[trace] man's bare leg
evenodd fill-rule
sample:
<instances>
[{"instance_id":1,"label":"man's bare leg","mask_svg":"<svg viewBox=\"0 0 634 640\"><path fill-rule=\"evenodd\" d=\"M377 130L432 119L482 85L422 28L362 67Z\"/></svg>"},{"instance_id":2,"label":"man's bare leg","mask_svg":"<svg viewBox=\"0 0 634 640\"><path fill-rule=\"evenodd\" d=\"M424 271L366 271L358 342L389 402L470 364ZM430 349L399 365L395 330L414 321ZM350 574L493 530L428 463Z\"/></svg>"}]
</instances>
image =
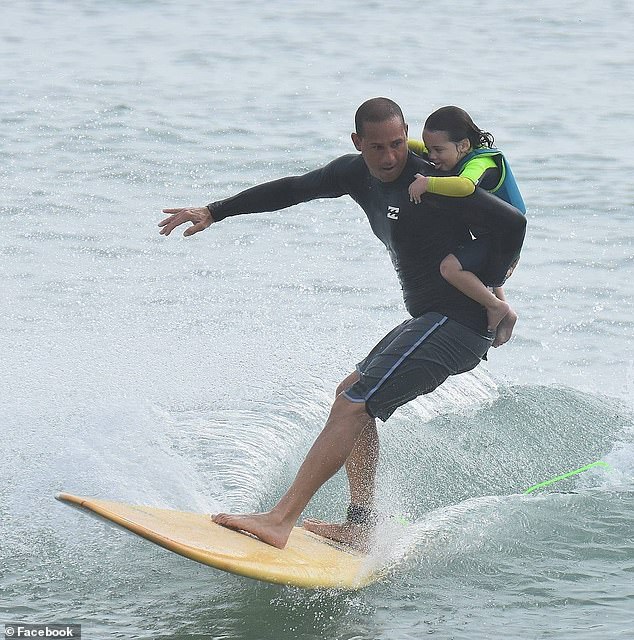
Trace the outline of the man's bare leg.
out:
<instances>
[{"instance_id":1,"label":"man's bare leg","mask_svg":"<svg viewBox=\"0 0 634 640\"><path fill-rule=\"evenodd\" d=\"M374 503L374 495L376 474L379 456L379 439L375 420L371 419L363 431L350 455L346 461L345 465L350 491L350 500L352 504L361 506L371 509Z\"/></svg>"},{"instance_id":2,"label":"man's bare leg","mask_svg":"<svg viewBox=\"0 0 634 640\"><path fill-rule=\"evenodd\" d=\"M377 429L375 421L371 419L370 423L366 426L347 460L345 465L350 489L351 504L371 511L374 498L374 487L379 450ZM327 538L347 544L363 550L367 548L372 528L372 523L359 523L348 521L338 524L329 523L313 518L308 518L303 521L303 527L312 532Z\"/></svg>"},{"instance_id":3,"label":"man's bare leg","mask_svg":"<svg viewBox=\"0 0 634 640\"><path fill-rule=\"evenodd\" d=\"M368 423L362 433L345 463L345 467L348 478L351 503L368 509L372 508L374 501L375 481L379 455L379 442L375 419L368 417ZM331 524L311 517L303 521L304 528L319 535L362 548L366 546L370 530L369 526L347 522L340 524ZM346 378L339 386L337 390L338 394L348 388L360 378L356 371Z\"/></svg>"},{"instance_id":4,"label":"man's bare leg","mask_svg":"<svg viewBox=\"0 0 634 640\"><path fill-rule=\"evenodd\" d=\"M213 517L214 522L226 527L251 533L264 542L279 548L284 548L294 525L308 503L317 490L341 468L350 455L358 438L371 420L365 410L365 404L351 402L344 395L339 395L333 404L330 415L324 428L312 446L300 468L294 481L289 489L281 499L269 512L243 515L218 514Z\"/></svg>"},{"instance_id":5,"label":"man's bare leg","mask_svg":"<svg viewBox=\"0 0 634 640\"><path fill-rule=\"evenodd\" d=\"M373 507L376 474L379 457L379 442L375 419L368 416L368 422L366 426L345 463L345 467L348 479L351 503L369 508ZM337 396L342 393L359 380L359 373L355 371L344 379L337 389Z\"/></svg>"}]
</instances>

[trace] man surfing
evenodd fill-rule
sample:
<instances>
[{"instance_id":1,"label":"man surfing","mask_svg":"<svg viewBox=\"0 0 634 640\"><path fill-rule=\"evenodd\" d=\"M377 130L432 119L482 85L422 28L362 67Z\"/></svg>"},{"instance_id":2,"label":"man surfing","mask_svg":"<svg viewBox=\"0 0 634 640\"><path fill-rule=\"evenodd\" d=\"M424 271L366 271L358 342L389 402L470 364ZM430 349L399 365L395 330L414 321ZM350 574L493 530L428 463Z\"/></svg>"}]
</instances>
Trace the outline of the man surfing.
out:
<instances>
[{"instance_id":1,"label":"man surfing","mask_svg":"<svg viewBox=\"0 0 634 640\"><path fill-rule=\"evenodd\" d=\"M268 182L200 208L163 209L169 216L160 223L161 234L168 236L179 224L192 223L183 234L190 237L229 216L282 209L318 198L352 197L363 209L376 236L384 243L399 277L409 318L388 333L340 384L326 424L309 451L289 489L268 512L251 514L217 514L212 518L218 524L255 535L264 542L283 549L295 524L315 492L345 464L351 496L345 522L336 525L307 518L302 526L317 534L355 546L363 546L376 519L373 504L379 445L376 420L386 421L396 409L422 394L430 393L451 376L474 369L486 354L495 336L487 332L486 309L447 283L440 274L440 262L469 236L470 225L486 229L494 241L487 268L502 280L522 247L527 219L514 207L478 188L470 197L452 199L425 193L417 205L409 200L408 187L416 175L441 175L432 164L408 151L407 128L400 106L386 98L373 98L363 103L356 112L352 141L359 154L345 155L309 173Z\"/></svg>"}]
</instances>

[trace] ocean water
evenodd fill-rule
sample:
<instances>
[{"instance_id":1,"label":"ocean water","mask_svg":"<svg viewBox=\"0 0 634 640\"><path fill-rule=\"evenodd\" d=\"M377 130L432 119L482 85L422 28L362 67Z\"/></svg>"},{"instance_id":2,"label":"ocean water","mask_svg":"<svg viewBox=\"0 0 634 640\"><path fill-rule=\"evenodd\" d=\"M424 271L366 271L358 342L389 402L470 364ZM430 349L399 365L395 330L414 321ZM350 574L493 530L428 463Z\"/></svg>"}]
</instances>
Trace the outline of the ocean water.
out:
<instances>
[{"instance_id":1,"label":"ocean water","mask_svg":"<svg viewBox=\"0 0 634 640\"><path fill-rule=\"evenodd\" d=\"M85 638L278 639L596 639L634 638L634 185L630 141L634 138L633 5L623 2L460 3L286 2L27 0L2 3L0 26L0 275L0 455L0 622L78 622ZM282 212L233 218L191 238L158 236L162 207L205 204L262 181L306 171L353 149L349 137L357 104L379 94L399 101L416 137L427 114L446 103L464 106L508 154L528 204L529 229L521 263L506 290L520 317L512 342L492 352L487 364L402 409L380 429L382 448L378 501L381 507L407 515L412 524L382 536L390 545L376 545L371 560L387 569L384 580L360 592L305 591L259 583L200 566L65 507L52 498L59 491L197 511L262 509L282 494L324 422L336 385L382 334L406 317L390 261L357 206L346 198L304 204ZM340 518L346 506L345 480L340 473L317 494L306 514ZM539 493L521 495L525 487L598 459L609 463Z\"/></svg>"}]
</instances>

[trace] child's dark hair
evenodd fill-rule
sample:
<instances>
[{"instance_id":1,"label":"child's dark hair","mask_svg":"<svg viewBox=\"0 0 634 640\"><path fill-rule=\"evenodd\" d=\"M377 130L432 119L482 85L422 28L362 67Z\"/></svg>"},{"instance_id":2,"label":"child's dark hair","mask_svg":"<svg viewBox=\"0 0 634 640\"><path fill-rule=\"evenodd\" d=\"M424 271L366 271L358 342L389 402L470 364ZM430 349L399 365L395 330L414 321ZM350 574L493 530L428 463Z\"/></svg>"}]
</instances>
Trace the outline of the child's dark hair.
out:
<instances>
[{"instance_id":1,"label":"child's dark hair","mask_svg":"<svg viewBox=\"0 0 634 640\"><path fill-rule=\"evenodd\" d=\"M437 110L430 115L425 122L424 129L431 131L442 131L446 132L450 140L456 143L466 138L469 139L472 148L485 147L493 148L494 138L492 134L477 127L467 112L460 108L455 106L446 106Z\"/></svg>"}]
</instances>

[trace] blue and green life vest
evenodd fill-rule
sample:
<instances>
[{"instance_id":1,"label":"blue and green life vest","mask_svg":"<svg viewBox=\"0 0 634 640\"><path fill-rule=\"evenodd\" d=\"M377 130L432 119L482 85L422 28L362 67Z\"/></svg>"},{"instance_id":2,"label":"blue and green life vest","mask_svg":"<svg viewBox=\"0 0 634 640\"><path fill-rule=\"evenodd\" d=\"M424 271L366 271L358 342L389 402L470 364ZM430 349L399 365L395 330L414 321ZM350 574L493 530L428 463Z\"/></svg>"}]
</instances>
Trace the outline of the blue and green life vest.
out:
<instances>
[{"instance_id":1,"label":"blue and green life vest","mask_svg":"<svg viewBox=\"0 0 634 640\"><path fill-rule=\"evenodd\" d=\"M515 178L508 162L502 152L495 148L481 147L473 150L466 155L458 164L455 168L456 174L460 174L467 163L476 156L489 156L496 164L500 172L500 179L497 185L493 189L489 189L489 192L499 197L514 206L524 214L526 214L526 207Z\"/></svg>"}]
</instances>

